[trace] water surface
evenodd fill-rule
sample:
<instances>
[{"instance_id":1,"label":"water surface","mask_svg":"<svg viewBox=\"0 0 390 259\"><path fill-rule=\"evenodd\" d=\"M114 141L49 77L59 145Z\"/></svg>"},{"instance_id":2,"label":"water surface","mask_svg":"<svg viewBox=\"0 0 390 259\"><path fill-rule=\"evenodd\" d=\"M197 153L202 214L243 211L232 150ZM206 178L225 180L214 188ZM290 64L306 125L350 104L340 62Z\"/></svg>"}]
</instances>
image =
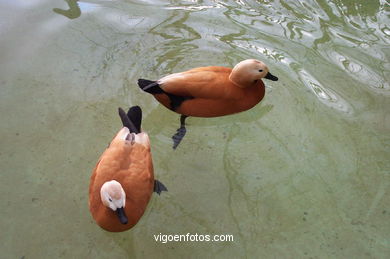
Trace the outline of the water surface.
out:
<instances>
[{"instance_id":1,"label":"water surface","mask_svg":"<svg viewBox=\"0 0 390 259\"><path fill-rule=\"evenodd\" d=\"M279 0L173 1L144 0L98 1L1 0L0 5L0 107L1 113L0 184L1 228L0 244L1 258L218 258L386 258L390 253L390 199L389 195L390 149L390 32L389 5L388 1L317 0L283 1ZM144 216L134 229L124 233L114 234L103 231L92 220L87 207L89 176L99 156L121 125L115 109L138 104L144 109L144 129L150 133L156 175L169 189L168 193L153 197ZM172 150L171 136L179 125L179 117L139 90L136 85L137 78L156 79L164 75L199 66L214 65L232 66L246 58L257 58L268 64L272 73L279 77L279 82L266 81L266 96L261 103L249 111L235 115L212 119L189 118L187 135L176 151ZM155 242L153 235L160 234L234 234L234 242Z\"/></svg>"}]
</instances>

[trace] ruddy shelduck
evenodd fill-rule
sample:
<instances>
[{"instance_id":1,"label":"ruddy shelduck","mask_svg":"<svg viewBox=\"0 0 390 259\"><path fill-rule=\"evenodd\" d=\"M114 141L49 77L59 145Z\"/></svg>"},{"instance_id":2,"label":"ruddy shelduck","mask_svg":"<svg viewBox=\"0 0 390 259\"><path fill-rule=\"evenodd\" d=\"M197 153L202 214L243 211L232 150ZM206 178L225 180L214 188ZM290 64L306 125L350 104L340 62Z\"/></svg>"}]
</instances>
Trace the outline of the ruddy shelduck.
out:
<instances>
[{"instance_id":1,"label":"ruddy shelduck","mask_svg":"<svg viewBox=\"0 0 390 259\"><path fill-rule=\"evenodd\" d=\"M138 85L142 90L151 94L162 104L169 109L181 114L180 121L181 125L176 134L172 137L174 142L175 149L186 133L185 124L185 120L188 116L203 117L214 117L228 115L248 110L253 107L261 101L265 94L265 85L261 79L264 78L276 81L279 79L270 73L268 68L263 62L253 59L249 59L239 62L233 69L228 67L214 66L202 67L191 69L187 71L168 75L156 81L152 81L143 79L138 79Z\"/></svg>"},{"instance_id":2,"label":"ruddy shelduck","mask_svg":"<svg viewBox=\"0 0 390 259\"><path fill-rule=\"evenodd\" d=\"M119 131L101 156L91 176L89 190L89 205L90 211L94 219L99 226L108 231L115 232L125 231L131 228L139 221L147 207L153 191L159 194L167 189L161 182L154 180L154 176L149 137L146 132L141 132L142 110L137 106L130 108L127 114L119 107L119 113L124 127Z\"/></svg>"}]
</instances>

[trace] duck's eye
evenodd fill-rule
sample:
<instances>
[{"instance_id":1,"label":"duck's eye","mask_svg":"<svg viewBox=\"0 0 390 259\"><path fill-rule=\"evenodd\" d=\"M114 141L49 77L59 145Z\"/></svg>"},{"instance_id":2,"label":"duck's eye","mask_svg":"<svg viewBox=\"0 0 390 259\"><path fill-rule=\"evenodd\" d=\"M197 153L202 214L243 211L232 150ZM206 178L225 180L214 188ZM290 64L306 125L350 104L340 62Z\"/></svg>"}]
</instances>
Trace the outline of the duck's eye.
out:
<instances>
[{"instance_id":1,"label":"duck's eye","mask_svg":"<svg viewBox=\"0 0 390 259\"><path fill-rule=\"evenodd\" d=\"M264 71L261 69L257 71L262 72Z\"/></svg>"},{"instance_id":2,"label":"duck's eye","mask_svg":"<svg viewBox=\"0 0 390 259\"><path fill-rule=\"evenodd\" d=\"M112 202L112 200L113 199L109 198L109 201Z\"/></svg>"}]
</instances>

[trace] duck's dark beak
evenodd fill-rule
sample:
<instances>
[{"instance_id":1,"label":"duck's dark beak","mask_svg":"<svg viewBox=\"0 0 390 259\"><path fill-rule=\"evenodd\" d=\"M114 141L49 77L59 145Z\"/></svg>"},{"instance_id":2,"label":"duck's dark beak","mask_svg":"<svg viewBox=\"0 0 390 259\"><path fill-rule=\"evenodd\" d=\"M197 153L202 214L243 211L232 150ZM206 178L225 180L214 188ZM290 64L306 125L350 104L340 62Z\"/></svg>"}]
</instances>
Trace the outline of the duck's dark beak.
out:
<instances>
[{"instance_id":1,"label":"duck's dark beak","mask_svg":"<svg viewBox=\"0 0 390 259\"><path fill-rule=\"evenodd\" d=\"M268 72L265 77L267 79L274 81L278 81L278 77L277 77L273 75L269 72Z\"/></svg>"},{"instance_id":2,"label":"duck's dark beak","mask_svg":"<svg viewBox=\"0 0 390 259\"><path fill-rule=\"evenodd\" d=\"M127 224L128 222L128 220L125 214L124 208L123 207L121 208L117 208L117 210L116 211L120 221L123 224Z\"/></svg>"}]
</instances>

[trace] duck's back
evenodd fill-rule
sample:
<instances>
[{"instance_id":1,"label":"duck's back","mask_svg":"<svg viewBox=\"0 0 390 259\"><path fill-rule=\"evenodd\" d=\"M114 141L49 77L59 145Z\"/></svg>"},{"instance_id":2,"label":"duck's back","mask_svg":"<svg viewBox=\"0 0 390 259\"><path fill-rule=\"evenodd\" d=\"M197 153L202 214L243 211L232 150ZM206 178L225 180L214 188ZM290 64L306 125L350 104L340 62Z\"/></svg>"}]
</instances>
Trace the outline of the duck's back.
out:
<instances>
[{"instance_id":1,"label":"duck's back","mask_svg":"<svg viewBox=\"0 0 390 259\"><path fill-rule=\"evenodd\" d=\"M158 80L158 82L163 90L171 94L182 96L189 96L197 98L219 99L224 98L231 98L234 96L230 91L240 90L228 79L232 69L230 68L218 66L210 66L208 67L202 67L196 68L183 72L171 74Z\"/></svg>"}]
</instances>

